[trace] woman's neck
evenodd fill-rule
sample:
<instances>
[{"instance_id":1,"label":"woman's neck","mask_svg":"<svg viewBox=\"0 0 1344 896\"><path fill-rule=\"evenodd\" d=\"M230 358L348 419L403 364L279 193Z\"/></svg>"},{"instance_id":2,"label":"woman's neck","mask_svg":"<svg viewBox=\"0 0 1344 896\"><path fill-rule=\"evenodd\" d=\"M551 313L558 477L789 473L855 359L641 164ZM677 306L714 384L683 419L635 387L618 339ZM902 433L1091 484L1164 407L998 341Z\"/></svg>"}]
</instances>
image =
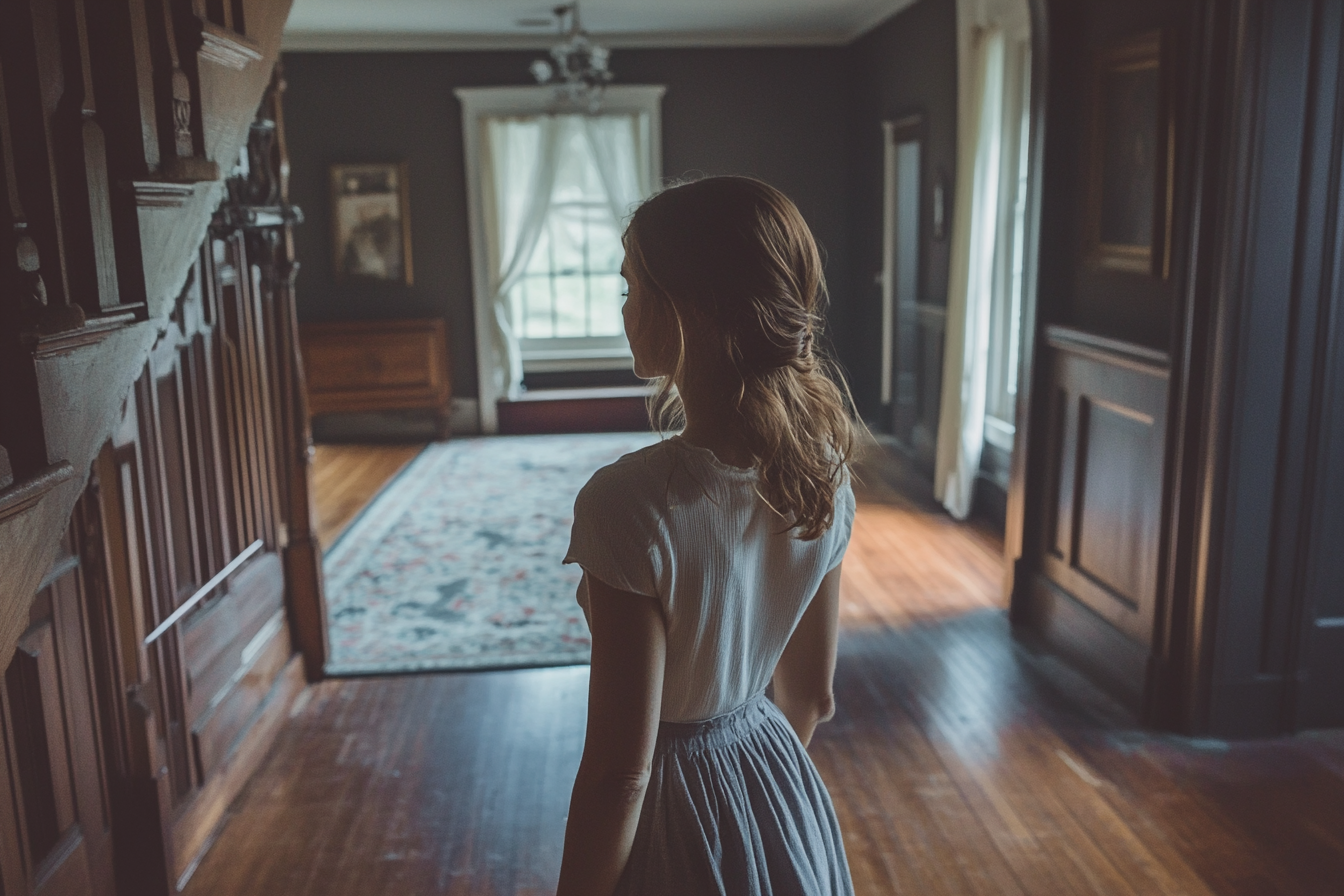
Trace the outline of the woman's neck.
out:
<instances>
[{"instance_id":1,"label":"woman's neck","mask_svg":"<svg viewBox=\"0 0 1344 896\"><path fill-rule=\"evenodd\" d=\"M744 468L754 466L755 459L743 431L742 419L737 409L730 376L695 376L688 373L678 385L678 390L685 414L686 425L681 435L682 439L692 445L710 450L721 463Z\"/></svg>"}]
</instances>

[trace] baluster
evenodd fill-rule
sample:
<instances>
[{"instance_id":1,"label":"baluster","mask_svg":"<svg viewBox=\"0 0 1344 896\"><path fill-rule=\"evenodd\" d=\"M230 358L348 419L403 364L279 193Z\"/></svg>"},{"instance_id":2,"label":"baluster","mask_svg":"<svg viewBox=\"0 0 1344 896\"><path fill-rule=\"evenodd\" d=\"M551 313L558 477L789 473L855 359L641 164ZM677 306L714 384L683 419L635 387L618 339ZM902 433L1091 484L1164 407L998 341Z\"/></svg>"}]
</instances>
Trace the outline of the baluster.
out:
<instances>
[{"instance_id":1,"label":"baluster","mask_svg":"<svg viewBox=\"0 0 1344 896\"><path fill-rule=\"evenodd\" d=\"M52 118L64 89L60 47L54 9L40 0L12 3L11 16L0 33L0 49L12 63L10 84L0 83L0 95L4 95L4 147L6 178L20 294L19 319L45 335L83 327L85 311L70 302L70 291L66 275L66 249L60 225L61 211L53 151ZM20 195L22 190L33 200L25 207ZM17 132L25 134L22 142L14 139Z\"/></svg>"},{"instance_id":2,"label":"baluster","mask_svg":"<svg viewBox=\"0 0 1344 896\"><path fill-rule=\"evenodd\" d=\"M171 0L160 0L167 54L170 64L166 87L169 139L165 140L163 171L172 180L186 183L218 180L220 176L218 164L199 154L195 130L196 114L192 81L183 67Z\"/></svg>"},{"instance_id":3,"label":"baluster","mask_svg":"<svg viewBox=\"0 0 1344 896\"><path fill-rule=\"evenodd\" d=\"M0 157L2 157L5 191L15 254L13 274L17 282L15 294L20 307L13 310L21 321L34 320L48 303L47 290L41 274L40 255L36 243L31 237L19 194L3 70L0 68Z\"/></svg>"},{"instance_id":4,"label":"baluster","mask_svg":"<svg viewBox=\"0 0 1344 896\"><path fill-rule=\"evenodd\" d=\"M105 137L99 120L95 102L84 0L65 0L60 8L66 90L63 99L62 125L58 132L65 213L63 217L68 247L78 256L69 267L72 293L81 298L86 310L93 313L114 309L120 304L116 257L112 221Z\"/></svg>"},{"instance_id":5,"label":"baluster","mask_svg":"<svg viewBox=\"0 0 1344 896\"><path fill-rule=\"evenodd\" d=\"M0 221L0 294L6 298L0 309L0 384L0 437L5 443L4 471L10 482L43 468L48 461L40 410L37 403L37 386L31 357L20 343L20 331L35 326L48 310L48 293L43 276L39 249L31 233L20 195L11 116L8 103L9 88L0 69L0 219L7 215L9 221Z\"/></svg>"}]
</instances>

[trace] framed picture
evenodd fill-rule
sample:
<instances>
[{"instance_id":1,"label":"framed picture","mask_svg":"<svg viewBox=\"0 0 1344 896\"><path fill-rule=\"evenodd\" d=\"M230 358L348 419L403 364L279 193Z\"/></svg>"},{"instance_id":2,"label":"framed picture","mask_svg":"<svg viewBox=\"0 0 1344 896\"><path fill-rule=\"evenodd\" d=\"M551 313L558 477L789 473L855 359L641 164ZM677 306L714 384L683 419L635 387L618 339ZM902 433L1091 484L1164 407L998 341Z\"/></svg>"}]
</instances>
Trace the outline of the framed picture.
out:
<instances>
[{"instance_id":1,"label":"framed picture","mask_svg":"<svg viewBox=\"0 0 1344 896\"><path fill-rule=\"evenodd\" d=\"M406 163L387 163L383 164L333 164L330 169L333 231L333 256L336 280L359 279L398 282L409 285L413 283Z\"/></svg>"},{"instance_id":2,"label":"framed picture","mask_svg":"<svg viewBox=\"0 0 1344 896\"><path fill-rule=\"evenodd\" d=\"M1174 179L1174 122L1159 32L1149 32L1110 47L1100 55L1093 79L1091 141L1088 186L1088 228L1089 256L1099 267L1149 274L1164 278L1169 275Z\"/></svg>"}]
</instances>

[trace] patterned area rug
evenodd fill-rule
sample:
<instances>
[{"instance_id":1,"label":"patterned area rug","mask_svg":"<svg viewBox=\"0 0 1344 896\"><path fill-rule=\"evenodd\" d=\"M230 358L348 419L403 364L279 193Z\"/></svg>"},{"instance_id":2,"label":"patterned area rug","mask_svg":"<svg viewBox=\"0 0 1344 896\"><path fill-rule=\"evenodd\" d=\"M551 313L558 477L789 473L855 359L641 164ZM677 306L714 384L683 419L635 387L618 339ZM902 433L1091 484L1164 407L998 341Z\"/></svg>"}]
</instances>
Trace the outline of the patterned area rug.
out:
<instances>
[{"instance_id":1,"label":"patterned area rug","mask_svg":"<svg viewBox=\"0 0 1344 896\"><path fill-rule=\"evenodd\" d=\"M595 470L658 439L651 433L470 438L429 445L368 507L325 556L331 654L326 670L333 675L528 667L588 663L589 633L574 594L581 574L579 568L560 564L568 544L575 495Z\"/></svg>"}]
</instances>

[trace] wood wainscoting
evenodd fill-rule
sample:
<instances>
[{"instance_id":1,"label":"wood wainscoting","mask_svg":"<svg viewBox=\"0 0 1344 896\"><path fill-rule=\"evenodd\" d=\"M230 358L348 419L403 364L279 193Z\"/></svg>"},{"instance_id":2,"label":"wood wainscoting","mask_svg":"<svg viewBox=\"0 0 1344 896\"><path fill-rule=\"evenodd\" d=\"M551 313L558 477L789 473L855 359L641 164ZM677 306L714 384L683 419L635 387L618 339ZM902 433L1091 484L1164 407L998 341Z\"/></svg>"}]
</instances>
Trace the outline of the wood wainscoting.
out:
<instances>
[{"instance_id":1,"label":"wood wainscoting","mask_svg":"<svg viewBox=\"0 0 1344 896\"><path fill-rule=\"evenodd\" d=\"M446 325L442 319L409 319L401 320L302 324L299 332L307 377L310 410L313 415L401 410L427 410L433 413L439 438L448 438L451 394L451 383Z\"/></svg>"},{"instance_id":2,"label":"wood wainscoting","mask_svg":"<svg viewBox=\"0 0 1344 896\"><path fill-rule=\"evenodd\" d=\"M0 892L8 896L166 896L181 890L228 816L228 808L263 758L309 673L324 663L320 560L309 518L307 419L296 335L290 226L296 217L284 199L283 120L277 78L257 114L245 149L251 159L270 160L231 180L163 328L158 331L92 462L57 561L36 590L0 693ZM79 330L37 344L37 361L66 363L86 335Z\"/></svg>"},{"instance_id":3,"label":"wood wainscoting","mask_svg":"<svg viewBox=\"0 0 1344 896\"><path fill-rule=\"evenodd\" d=\"M79 532L76 524L63 540L61 556L44 582L30 611L30 626L23 635L0 688L0 760L7 755L11 765L0 761L0 818L6 821L0 840L0 885L5 893L31 890L42 893L112 896L114 885L111 827L95 694L95 644L91 638L87 585L80 561ZM6 810L19 805L11 827Z\"/></svg>"},{"instance_id":4,"label":"wood wainscoting","mask_svg":"<svg viewBox=\"0 0 1344 896\"><path fill-rule=\"evenodd\" d=\"M1158 595L1169 362L1166 353L1053 325L1046 332L1051 382L1039 560L1026 609L1027 620L1046 640L1101 680L1135 710L1144 700Z\"/></svg>"}]
</instances>

